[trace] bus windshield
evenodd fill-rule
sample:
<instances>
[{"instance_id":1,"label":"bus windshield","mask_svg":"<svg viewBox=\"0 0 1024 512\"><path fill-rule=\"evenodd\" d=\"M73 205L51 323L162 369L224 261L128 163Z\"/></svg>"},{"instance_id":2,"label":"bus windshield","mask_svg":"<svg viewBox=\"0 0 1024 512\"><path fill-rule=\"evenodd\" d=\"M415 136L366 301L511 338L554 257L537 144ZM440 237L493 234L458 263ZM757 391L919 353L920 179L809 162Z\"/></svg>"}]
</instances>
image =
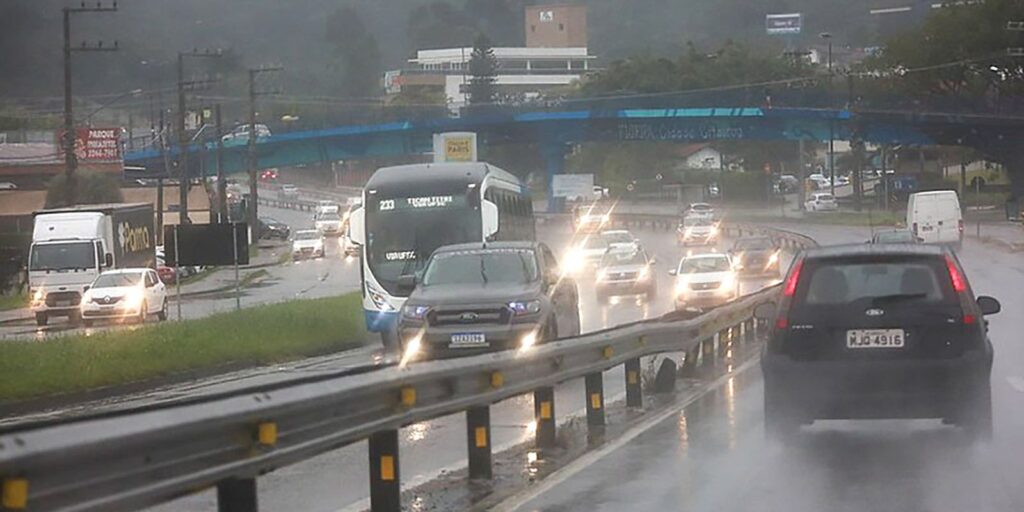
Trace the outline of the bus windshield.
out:
<instances>
[{"instance_id":1,"label":"bus windshield","mask_svg":"<svg viewBox=\"0 0 1024 512\"><path fill-rule=\"evenodd\" d=\"M438 195L423 197L375 198L369 202L366 216L367 236L367 263L375 278L386 291L396 296L400 296L397 281L399 276L419 271L434 250L441 246L482 240L482 222L479 208L470 205L465 194L455 195Z\"/></svg>"}]
</instances>

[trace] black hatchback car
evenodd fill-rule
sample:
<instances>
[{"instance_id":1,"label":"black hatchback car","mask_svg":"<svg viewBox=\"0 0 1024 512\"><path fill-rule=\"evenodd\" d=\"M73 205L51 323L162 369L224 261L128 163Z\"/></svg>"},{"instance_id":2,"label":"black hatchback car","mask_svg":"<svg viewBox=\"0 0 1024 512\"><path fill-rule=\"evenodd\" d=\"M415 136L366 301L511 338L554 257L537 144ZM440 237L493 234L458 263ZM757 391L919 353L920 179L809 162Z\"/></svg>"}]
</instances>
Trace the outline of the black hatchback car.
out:
<instances>
[{"instance_id":1,"label":"black hatchback car","mask_svg":"<svg viewBox=\"0 0 1024 512\"><path fill-rule=\"evenodd\" d=\"M495 242L452 245L438 248L426 263L421 277L406 275L399 278L399 286L406 289L414 288L402 309L398 326L403 353L411 360L476 354L496 350L525 348L562 337L579 335L580 330L579 299L575 281L560 274L554 255L545 244L534 242Z\"/></svg>"},{"instance_id":2,"label":"black hatchback car","mask_svg":"<svg viewBox=\"0 0 1024 512\"><path fill-rule=\"evenodd\" d=\"M945 247L893 243L886 245L835 246L808 250L793 263L784 281L779 305L764 304L754 312L761 319L770 319L775 324L762 354L766 431L772 437L785 438L797 431L800 425L824 419L937 418L963 427L974 438L990 438L992 426L990 379L993 353L984 316L999 312L999 302L989 296L975 298L956 255Z\"/></svg>"}]
</instances>

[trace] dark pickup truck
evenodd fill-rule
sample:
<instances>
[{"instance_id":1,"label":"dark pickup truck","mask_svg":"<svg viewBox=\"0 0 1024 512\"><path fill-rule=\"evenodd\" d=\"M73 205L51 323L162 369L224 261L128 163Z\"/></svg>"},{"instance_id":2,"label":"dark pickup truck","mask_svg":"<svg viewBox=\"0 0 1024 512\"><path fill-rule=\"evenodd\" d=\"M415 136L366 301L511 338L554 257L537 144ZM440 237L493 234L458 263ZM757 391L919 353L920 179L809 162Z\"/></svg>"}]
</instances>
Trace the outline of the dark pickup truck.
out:
<instances>
[{"instance_id":1,"label":"dark pickup truck","mask_svg":"<svg viewBox=\"0 0 1024 512\"><path fill-rule=\"evenodd\" d=\"M414 288L401 311L398 328L404 359L425 359L476 354L483 352L510 349L528 349L533 345L559 338L578 335L580 331L577 288L573 280L560 275L554 255L546 245L535 242L497 242L452 245L437 249L428 261L420 277L408 275L399 278L399 286L406 289Z\"/></svg>"}]
</instances>

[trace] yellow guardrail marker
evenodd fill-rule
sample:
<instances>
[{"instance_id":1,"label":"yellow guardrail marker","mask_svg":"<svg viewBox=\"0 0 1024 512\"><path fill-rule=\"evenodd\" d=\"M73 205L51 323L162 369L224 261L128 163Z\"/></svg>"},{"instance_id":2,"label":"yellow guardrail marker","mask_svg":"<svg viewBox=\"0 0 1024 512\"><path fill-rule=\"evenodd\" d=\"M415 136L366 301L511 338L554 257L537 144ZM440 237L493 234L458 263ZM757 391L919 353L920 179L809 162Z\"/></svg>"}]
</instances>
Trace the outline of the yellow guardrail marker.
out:
<instances>
[{"instance_id":1,"label":"yellow guardrail marker","mask_svg":"<svg viewBox=\"0 0 1024 512\"><path fill-rule=\"evenodd\" d=\"M487 428L482 426L474 428L475 438L475 446L478 448L486 448L488 443L487 438Z\"/></svg>"},{"instance_id":2,"label":"yellow guardrail marker","mask_svg":"<svg viewBox=\"0 0 1024 512\"><path fill-rule=\"evenodd\" d=\"M2 499L0 502L4 509L13 510L21 510L27 508L28 494L28 480L24 478L9 478L3 480L2 489Z\"/></svg>"},{"instance_id":3,"label":"yellow guardrail marker","mask_svg":"<svg viewBox=\"0 0 1024 512\"><path fill-rule=\"evenodd\" d=\"M401 388L401 404L406 407L411 407L415 405L416 401L416 389L410 386L405 387Z\"/></svg>"},{"instance_id":4,"label":"yellow guardrail marker","mask_svg":"<svg viewBox=\"0 0 1024 512\"><path fill-rule=\"evenodd\" d=\"M637 378L637 372L633 371L629 371L628 373L627 371L627 380L630 385L634 385L637 384L638 379Z\"/></svg>"},{"instance_id":5,"label":"yellow guardrail marker","mask_svg":"<svg viewBox=\"0 0 1024 512\"><path fill-rule=\"evenodd\" d=\"M257 434L257 439L260 444L266 446L272 446L276 444L278 435L277 426L275 422L263 422L258 425Z\"/></svg>"},{"instance_id":6,"label":"yellow guardrail marker","mask_svg":"<svg viewBox=\"0 0 1024 512\"><path fill-rule=\"evenodd\" d=\"M541 419L551 419L552 415L551 406L551 402L547 401L542 401L540 405L540 415Z\"/></svg>"},{"instance_id":7,"label":"yellow guardrail marker","mask_svg":"<svg viewBox=\"0 0 1024 512\"><path fill-rule=\"evenodd\" d=\"M492 388L501 388L504 383L504 378L501 372L496 371L491 373L490 378L490 384Z\"/></svg>"},{"instance_id":8,"label":"yellow guardrail marker","mask_svg":"<svg viewBox=\"0 0 1024 512\"><path fill-rule=\"evenodd\" d=\"M593 393L590 395L591 401L591 407L594 409L601 409L601 393Z\"/></svg>"},{"instance_id":9,"label":"yellow guardrail marker","mask_svg":"<svg viewBox=\"0 0 1024 512\"><path fill-rule=\"evenodd\" d=\"M614 351L613 347L609 346L605 346L603 349L603 357L606 359L611 359L614 355Z\"/></svg>"},{"instance_id":10,"label":"yellow guardrail marker","mask_svg":"<svg viewBox=\"0 0 1024 512\"><path fill-rule=\"evenodd\" d=\"M395 479L394 456L390 455L383 455L381 458L381 472L380 476L382 481L392 481Z\"/></svg>"}]
</instances>

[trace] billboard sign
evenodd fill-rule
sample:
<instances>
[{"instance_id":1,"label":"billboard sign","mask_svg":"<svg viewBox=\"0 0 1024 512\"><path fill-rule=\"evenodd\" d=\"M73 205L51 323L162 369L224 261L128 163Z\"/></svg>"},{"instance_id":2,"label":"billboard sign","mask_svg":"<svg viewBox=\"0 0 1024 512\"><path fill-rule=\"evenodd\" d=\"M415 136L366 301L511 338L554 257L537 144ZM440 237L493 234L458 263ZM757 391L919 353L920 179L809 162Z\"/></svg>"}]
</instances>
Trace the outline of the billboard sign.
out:
<instances>
[{"instance_id":1,"label":"billboard sign","mask_svg":"<svg viewBox=\"0 0 1024 512\"><path fill-rule=\"evenodd\" d=\"M787 35L800 34L802 25L802 13L790 13L788 14L770 14L766 15L766 30L768 35Z\"/></svg>"},{"instance_id":2,"label":"billboard sign","mask_svg":"<svg viewBox=\"0 0 1024 512\"><path fill-rule=\"evenodd\" d=\"M564 197L568 199L585 199L593 196L594 178L594 174L557 174L552 176L552 195L555 197Z\"/></svg>"},{"instance_id":3,"label":"billboard sign","mask_svg":"<svg viewBox=\"0 0 1024 512\"><path fill-rule=\"evenodd\" d=\"M434 163L447 162L473 162L477 161L477 140L476 133L470 132L448 132L433 135Z\"/></svg>"},{"instance_id":4,"label":"billboard sign","mask_svg":"<svg viewBox=\"0 0 1024 512\"><path fill-rule=\"evenodd\" d=\"M75 153L80 163L118 163L122 161L120 136L121 128L93 128L76 128ZM57 138L58 145L63 140L64 131L57 131Z\"/></svg>"}]
</instances>

